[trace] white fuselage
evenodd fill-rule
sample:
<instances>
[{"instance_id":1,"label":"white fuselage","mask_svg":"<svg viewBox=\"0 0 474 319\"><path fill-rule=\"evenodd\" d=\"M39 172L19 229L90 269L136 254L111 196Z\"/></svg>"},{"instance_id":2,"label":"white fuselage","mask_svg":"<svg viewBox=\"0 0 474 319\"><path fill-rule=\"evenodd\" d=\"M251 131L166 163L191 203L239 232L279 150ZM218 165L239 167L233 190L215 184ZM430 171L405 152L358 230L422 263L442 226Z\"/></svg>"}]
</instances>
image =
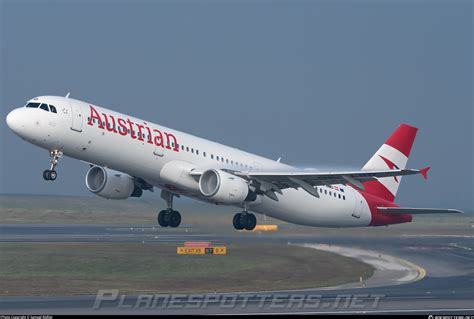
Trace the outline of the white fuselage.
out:
<instances>
[{"instance_id":1,"label":"white fuselage","mask_svg":"<svg viewBox=\"0 0 474 319\"><path fill-rule=\"evenodd\" d=\"M196 199L208 202L208 198L201 194L196 180L188 175L182 174L177 167L185 166L202 170L208 168L244 171L288 170L294 168L285 164L146 121L73 99L53 96L37 97L29 102L43 102L56 106L57 113L48 112L38 108L21 108L14 110L15 124L9 125L14 132L29 142L48 150L61 150L65 155L89 163L119 171L144 180L153 186ZM358 191L344 185L338 185L334 187L321 186L322 192L319 198L313 196L301 189L282 189L283 195L277 194L278 202L265 196L258 196L257 200L249 203L249 210L293 223L312 226L343 227L368 226L371 221L371 214L367 202ZM100 124L97 115L106 124L108 128Z\"/></svg>"}]
</instances>

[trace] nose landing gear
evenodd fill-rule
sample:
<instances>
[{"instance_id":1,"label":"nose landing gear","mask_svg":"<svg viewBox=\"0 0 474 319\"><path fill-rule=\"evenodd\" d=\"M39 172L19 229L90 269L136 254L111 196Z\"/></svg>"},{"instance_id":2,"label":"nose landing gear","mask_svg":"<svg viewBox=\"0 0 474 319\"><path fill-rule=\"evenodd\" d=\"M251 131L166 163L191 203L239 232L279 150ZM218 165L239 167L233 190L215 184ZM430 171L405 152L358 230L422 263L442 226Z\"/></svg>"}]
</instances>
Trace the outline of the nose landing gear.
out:
<instances>
[{"instance_id":1,"label":"nose landing gear","mask_svg":"<svg viewBox=\"0 0 474 319\"><path fill-rule=\"evenodd\" d=\"M61 151L57 150L52 150L54 151L50 151L50 155L51 159L50 161L51 165L49 170L44 170L43 175L44 180L48 180L52 181L56 180L57 176L57 172L55 171L55 167L56 167L58 163L60 158L63 154Z\"/></svg>"}]
</instances>

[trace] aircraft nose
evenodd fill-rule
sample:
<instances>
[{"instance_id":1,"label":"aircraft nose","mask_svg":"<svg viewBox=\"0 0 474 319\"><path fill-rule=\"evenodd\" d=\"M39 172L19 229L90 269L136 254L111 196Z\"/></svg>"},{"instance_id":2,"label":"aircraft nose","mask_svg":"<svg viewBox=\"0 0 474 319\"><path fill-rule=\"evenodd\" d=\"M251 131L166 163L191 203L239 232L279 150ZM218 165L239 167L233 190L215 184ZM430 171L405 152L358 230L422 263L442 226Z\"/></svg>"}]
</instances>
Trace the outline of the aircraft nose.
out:
<instances>
[{"instance_id":1,"label":"aircraft nose","mask_svg":"<svg viewBox=\"0 0 474 319\"><path fill-rule=\"evenodd\" d=\"M20 131L22 127L21 114L20 115L21 111L20 109L15 109L8 113L8 114L6 118L6 122L9 128L14 132L18 134Z\"/></svg>"}]
</instances>

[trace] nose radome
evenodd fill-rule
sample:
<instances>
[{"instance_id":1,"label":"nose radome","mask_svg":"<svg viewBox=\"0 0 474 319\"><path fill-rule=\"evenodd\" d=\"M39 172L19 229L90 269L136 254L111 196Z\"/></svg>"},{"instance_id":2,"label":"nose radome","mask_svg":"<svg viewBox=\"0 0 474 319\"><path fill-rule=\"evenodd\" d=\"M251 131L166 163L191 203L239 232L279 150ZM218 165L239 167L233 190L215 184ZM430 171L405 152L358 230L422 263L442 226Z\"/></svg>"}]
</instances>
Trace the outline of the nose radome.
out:
<instances>
[{"instance_id":1,"label":"nose radome","mask_svg":"<svg viewBox=\"0 0 474 319\"><path fill-rule=\"evenodd\" d=\"M15 109L8 113L8 114L6 118L6 121L9 128L13 131L18 134L21 128L21 119L20 115L21 111L20 109Z\"/></svg>"}]
</instances>

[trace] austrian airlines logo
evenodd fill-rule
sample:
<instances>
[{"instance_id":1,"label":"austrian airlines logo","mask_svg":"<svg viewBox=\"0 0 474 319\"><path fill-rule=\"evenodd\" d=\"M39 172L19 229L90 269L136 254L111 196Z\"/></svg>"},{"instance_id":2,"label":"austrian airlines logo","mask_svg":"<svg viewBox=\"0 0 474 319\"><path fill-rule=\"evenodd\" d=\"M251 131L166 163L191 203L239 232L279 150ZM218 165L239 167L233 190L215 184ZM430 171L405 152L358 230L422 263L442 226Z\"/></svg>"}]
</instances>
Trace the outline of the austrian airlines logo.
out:
<instances>
[{"instance_id":1,"label":"austrian airlines logo","mask_svg":"<svg viewBox=\"0 0 474 319\"><path fill-rule=\"evenodd\" d=\"M93 126L97 122L98 128L124 136L129 136L129 138L138 140L144 142L146 135L147 141L145 142L177 152L179 152L179 148L177 138L171 133L151 127L144 121L143 124L134 122L129 118L124 119L119 117L116 118L112 115L108 115L105 113L100 114L94 107L90 105L90 114L87 125Z\"/></svg>"},{"instance_id":2,"label":"austrian airlines logo","mask_svg":"<svg viewBox=\"0 0 474 319\"><path fill-rule=\"evenodd\" d=\"M390 170L391 169L399 169L399 167L393 163L393 162L386 158L380 155L378 156L386 163ZM393 176L395 181L398 183L398 181L397 176Z\"/></svg>"}]
</instances>

